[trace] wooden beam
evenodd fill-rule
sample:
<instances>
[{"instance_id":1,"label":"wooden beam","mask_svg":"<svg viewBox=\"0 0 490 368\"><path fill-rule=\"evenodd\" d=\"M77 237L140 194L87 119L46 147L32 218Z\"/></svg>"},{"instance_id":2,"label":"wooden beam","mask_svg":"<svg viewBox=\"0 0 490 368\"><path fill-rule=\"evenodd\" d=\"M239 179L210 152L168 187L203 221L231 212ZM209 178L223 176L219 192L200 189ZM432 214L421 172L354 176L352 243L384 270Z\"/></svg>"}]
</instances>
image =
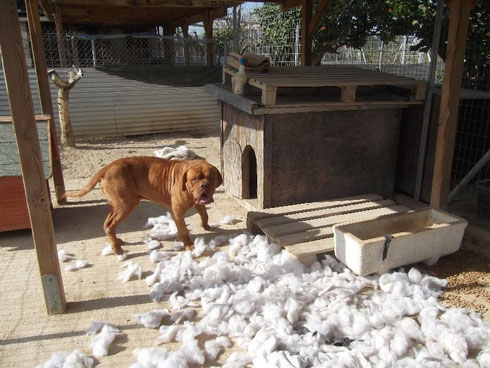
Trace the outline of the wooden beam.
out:
<instances>
[{"instance_id":1,"label":"wooden beam","mask_svg":"<svg viewBox=\"0 0 490 368\"><path fill-rule=\"evenodd\" d=\"M29 214L34 244L37 255L48 314L55 314L65 312L66 304L56 246L48 192L44 176L40 145L38 137L31 92L20 30L20 24L17 12L17 2L13 0L2 0L0 4L0 42L2 62L7 93L14 126Z\"/></svg>"},{"instance_id":2,"label":"wooden beam","mask_svg":"<svg viewBox=\"0 0 490 368\"><path fill-rule=\"evenodd\" d=\"M62 199L62 196L65 192L65 188L57 140L53 108L49 82L47 71L47 67L42 36L41 24L39 18L39 12L37 0L26 0L25 2L33 57L36 71L38 88L39 92L41 107L43 114L50 116L49 120L49 132L48 136L49 144L49 153L56 198L58 204L66 203L66 199Z\"/></svg>"},{"instance_id":3,"label":"wooden beam","mask_svg":"<svg viewBox=\"0 0 490 368\"><path fill-rule=\"evenodd\" d=\"M173 23L178 26L182 24L192 25L196 23L203 22L206 17L209 21L213 21L216 19L224 17L227 15L227 7L222 7L224 8L220 8L208 11L204 13L197 14L190 16L186 16L179 19L176 19Z\"/></svg>"},{"instance_id":4,"label":"wooden beam","mask_svg":"<svg viewBox=\"0 0 490 368\"><path fill-rule=\"evenodd\" d=\"M441 99L434 167L432 185L431 199L430 203L431 207L438 209L447 204L455 142L461 85L462 81L467 34L470 12L475 3L474 0L450 0L448 4L450 9L449 27L448 34L448 42L446 54L444 78Z\"/></svg>"},{"instance_id":5,"label":"wooden beam","mask_svg":"<svg viewBox=\"0 0 490 368\"><path fill-rule=\"evenodd\" d=\"M302 0L285 0L280 3L280 8L282 12L284 12L294 8L298 7L302 5Z\"/></svg>"},{"instance_id":6,"label":"wooden beam","mask_svg":"<svg viewBox=\"0 0 490 368\"><path fill-rule=\"evenodd\" d=\"M60 64L62 67L66 67L68 63L67 62L67 53L66 46L64 42L64 35L62 18L61 13L61 8L57 3L55 6L55 11L54 15L56 32L57 36L57 41L60 60Z\"/></svg>"},{"instance_id":7,"label":"wooden beam","mask_svg":"<svg viewBox=\"0 0 490 368\"><path fill-rule=\"evenodd\" d=\"M190 53L190 42L192 42L192 41L189 36L188 29L189 31L189 26L186 24L182 24L181 27L182 32L184 39L184 55L185 65L189 66L191 64Z\"/></svg>"},{"instance_id":8,"label":"wooden beam","mask_svg":"<svg viewBox=\"0 0 490 368\"><path fill-rule=\"evenodd\" d=\"M67 5L86 7L84 6L109 6L113 7L118 6L145 7L160 7L158 8L167 7L200 7L215 8L227 6L231 3L240 4L245 1L240 0L57 0L56 3L62 6ZM255 2L262 2L259 0L255 0Z\"/></svg>"},{"instance_id":9,"label":"wooden beam","mask_svg":"<svg viewBox=\"0 0 490 368\"><path fill-rule=\"evenodd\" d=\"M35 117L35 121L49 121L51 118L51 116L47 114L36 114ZM13 119L12 116L0 116L0 123L13 123Z\"/></svg>"},{"instance_id":10,"label":"wooden beam","mask_svg":"<svg viewBox=\"0 0 490 368\"><path fill-rule=\"evenodd\" d=\"M208 41L212 40L213 36L213 28L212 30L214 18L213 19L209 13L210 12L206 13L203 22L204 28L207 41ZM206 42L206 58L207 62L206 65L209 66L213 66L214 64L214 56L213 43L211 42Z\"/></svg>"},{"instance_id":11,"label":"wooden beam","mask_svg":"<svg viewBox=\"0 0 490 368\"><path fill-rule=\"evenodd\" d=\"M301 31L301 66L311 66L312 58L312 37L310 31L310 25L312 18L312 0L302 0L302 8Z\"/></svg>"},{"instance_id":12,"label":"wooden beam","mask_svg":"<svg viewBox=\"0 0 490 368\"><path fill-rule=\"evenodd\" d=\"M310 24L309 29L309 31L312 38L324 14L328 8L330 4L330 0L321 0L314 17Z\"/></svg>"}]
</instances>

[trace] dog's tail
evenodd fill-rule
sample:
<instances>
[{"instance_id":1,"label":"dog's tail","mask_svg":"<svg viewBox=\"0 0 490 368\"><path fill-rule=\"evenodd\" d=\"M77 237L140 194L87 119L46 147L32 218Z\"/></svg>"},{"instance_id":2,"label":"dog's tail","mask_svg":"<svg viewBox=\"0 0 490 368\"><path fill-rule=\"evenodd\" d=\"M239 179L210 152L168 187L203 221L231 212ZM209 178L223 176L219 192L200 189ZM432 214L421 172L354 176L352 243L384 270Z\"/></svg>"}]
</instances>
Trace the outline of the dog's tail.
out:
<instances>
[{"instance_id":1,"label":"dog's tail","mask_svg":"<svg viewBox=\"0 0 490 368\"><path fill-rule=\"evenodd\" d=\"M68 197L81 197L92 191L97 184L103 177L107 171L107 167L104 167L104 168L100 170L93 176L89 182L84 188L79 191L75 192L66 192L62 194L61 199L65 199Z\"/></svg>"}]
</instances>

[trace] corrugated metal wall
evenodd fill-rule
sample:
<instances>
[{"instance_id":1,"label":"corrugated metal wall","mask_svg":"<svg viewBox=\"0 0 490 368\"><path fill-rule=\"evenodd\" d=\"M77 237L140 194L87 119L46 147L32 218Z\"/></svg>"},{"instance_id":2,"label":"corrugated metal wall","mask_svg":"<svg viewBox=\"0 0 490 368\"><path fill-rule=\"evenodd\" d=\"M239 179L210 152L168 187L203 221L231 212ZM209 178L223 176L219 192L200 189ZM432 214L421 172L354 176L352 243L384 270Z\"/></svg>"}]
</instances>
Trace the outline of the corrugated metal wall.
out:
<instances>
[{"instance_id":1,"label":"corrugated metal wall","mask_svg":"<svg viewBox=\"0 0 490 368\"><path fill-rule=\"evenodd\" d=\"M199 129L215 128L219 126L220 117L217 100L213 97L204 92L204 87L177 87L147 83L115 76L93 68L83 68L84 76L70 92L70 106L72 126L76 137L87 137L116 136ZM0 116L10 115L3 74L0 68ZM35 72L34 68L29 68L29 76L36 114L41 113ZM58 127L58 118L56 102L57 91L51 81L51 88L56 122ZM67 79L66 69L56 69L61 79Z\"/></svg>"}]
</instances>

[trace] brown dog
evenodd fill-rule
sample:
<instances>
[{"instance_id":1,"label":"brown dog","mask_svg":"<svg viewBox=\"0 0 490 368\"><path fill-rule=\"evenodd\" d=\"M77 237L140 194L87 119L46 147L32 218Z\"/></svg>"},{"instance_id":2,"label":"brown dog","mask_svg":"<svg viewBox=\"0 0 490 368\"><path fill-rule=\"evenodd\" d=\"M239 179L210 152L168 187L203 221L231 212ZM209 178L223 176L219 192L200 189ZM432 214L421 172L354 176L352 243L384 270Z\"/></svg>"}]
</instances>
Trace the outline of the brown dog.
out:
<instances>
[{"instance_id":1,"label":"brown dog","mask_svg":"<svg viewBox=\"0 0 490 368\"><path fill-rule=\"evenodd\" d=\"M215 189L221 185L223 181L220 173L216 167L203 160L182 161L176 160L169 160L153 157L133 157L116 160L103 168L95 174L85 188L77 192L65 193L62 197L80 197L90 192L100 181L100 186L107 198L110 206L110 212L103 226L113 250L117 255L123 252L121 246L123 241L116 237L116 228L120 222L124 220L139 203L141 199L146 199L170 208L178 230L178 235L187 250L192 250L193 246L184 219L185 212L194 206L200 215L203 228L209 231L208 216L205 205L213 202L213 196Z\"/></svg>"}]
</instances>

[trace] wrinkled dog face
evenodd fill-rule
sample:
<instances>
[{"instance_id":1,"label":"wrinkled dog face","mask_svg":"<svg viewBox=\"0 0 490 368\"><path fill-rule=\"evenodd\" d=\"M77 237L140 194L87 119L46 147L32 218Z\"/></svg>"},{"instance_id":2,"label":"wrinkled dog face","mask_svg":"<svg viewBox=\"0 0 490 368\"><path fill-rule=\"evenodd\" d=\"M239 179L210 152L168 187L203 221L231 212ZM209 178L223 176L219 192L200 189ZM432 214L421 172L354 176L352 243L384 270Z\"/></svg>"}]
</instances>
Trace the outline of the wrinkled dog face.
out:
<instances>
[{"instance_id":1,"label":"wrinkled dog face","mask_svg":"<svg viewBox=\"0 0 490 368\"><path fill-rule=\"evenodd\" d=\"M222 178L218 169L212 165L204 161L195 161L187 171L185 177L185 186L184 190L187 189L193 196L195 204L205 205L213 202L213 196L215 189L222 184Z\"/></svg>"}]
</instances>

